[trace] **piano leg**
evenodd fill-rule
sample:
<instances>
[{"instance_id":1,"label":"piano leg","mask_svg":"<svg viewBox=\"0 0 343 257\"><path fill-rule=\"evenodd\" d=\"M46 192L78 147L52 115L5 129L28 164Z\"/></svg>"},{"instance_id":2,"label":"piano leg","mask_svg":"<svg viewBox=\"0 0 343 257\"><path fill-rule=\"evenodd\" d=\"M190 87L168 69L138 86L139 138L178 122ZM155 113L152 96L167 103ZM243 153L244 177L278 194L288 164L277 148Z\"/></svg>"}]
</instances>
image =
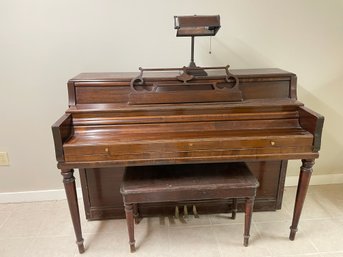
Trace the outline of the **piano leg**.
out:
<instances>
[{"instance_id":1,"label":"piano leg","mask_svg":"<svg viewBox=\"0 0 343 257\"><path fill-rule=\"evenodd\" d=\"M70 212L76 237L77 241L76 242L78 246L79 253L83 253L85 250L83 242L84 242L82 236L79 210L77 196L75 184L75 178L73 175L74 171L73 169L70 169L66 170L62 170L61 173L63 177L63 181L67 198Z\"/></svg>"},{"instance_id":2,"label":"piano leg","mask_svg":"<svg viewBox=\"0 0 343 257\"><path fill-rule=\"evenodd\" d=\"M297 191L294 210L292 224L290 228L291 232L289 238L290 240L294 240L298 225L301 213L307 192L309 185L309 184L313 169L312 168L314 164L314 159L310 159L308 160L304 159L303 161L302 159L302 165L300 170L300 174L299 178Z\"/></svg>"},{"instance_id":3,"label":"piano leg","mask_svg":"<svg viewBox=\"0 0 343 257\"><path fill-rule=\"evenodd\" d=\"M250 197L245 199L245 215L244 232L244 246L247 247L249 242L250 235L250 231L252 216L253 209L254 203L254 197Z\"/></svg>"}]
</instances>

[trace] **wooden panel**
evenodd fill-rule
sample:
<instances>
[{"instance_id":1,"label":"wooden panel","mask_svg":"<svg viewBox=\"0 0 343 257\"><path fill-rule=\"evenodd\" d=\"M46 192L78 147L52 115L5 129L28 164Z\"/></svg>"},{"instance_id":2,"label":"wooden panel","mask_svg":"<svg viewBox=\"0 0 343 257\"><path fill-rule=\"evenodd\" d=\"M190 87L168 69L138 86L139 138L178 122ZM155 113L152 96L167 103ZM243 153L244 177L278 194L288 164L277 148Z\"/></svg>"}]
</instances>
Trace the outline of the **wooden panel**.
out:
<instances>
[{"instance_id":1,"label":"wooden panel","mask_svg":"<svg viewBox=\"0 0 343 257\"><path fill-rule=\"evenodd\" d=\"M241 82L240 87L243 93L243 99L264 99L269 98L267 99L289 98L290 96L291 88L290 81L265 81L259 82L253 81L255 82L245 82L247 83Z\"/></svg>"},{"instance_id":2,"label":"wooden panel","mask_svg":"<svg viewBox=\"0 0 343 257\"><path fill-rule=\"evenodd\" d=\"M109 168L85 169L85 173L81 173L81 183L84 190L84 200L86 216L88 220L94 220L112 218L125 218L122 199L119 191L120 185L124 170L124 167ZM276 210L281 208L282 198L286 168L285 161L269 161L267 162L251 162L247 163L253 173L259 181L260 185L257 191L257 196L254 211L267 211ZM159 204L145 204L139 207L144 216L164 214L165 215L173 215L175 204ZM197 203L197 208L200 213L205 213L228 212L231 207L230 202L225 201L205 202Z\"/></svg>"},{"instance_id":3,"label":"wooden panel","mask_svg":"<svg viewBox=\"0 0 343 257\"><path fill-rule=\"evenodd\" d=\"M241 101L242 99L242 95L244 100L253 99L273 99L290 98L290 81L251 81L240 83L241 95L240 91L234 91L232 92L223 90L218 92L213 92L197 91L193 92L181 91L182 92L140 93L132 94L129 99L130 89L128 83L118 82L119 86L114 82L108 85L88 83L85 87L85 84L75 83L75 94L76 100L75 104L112 103L126 103L130 100L131 104L163 103L202 102L206 103L207 101L220 102ZM211 97L208 96L212 93Z\"/></svg>"},{"instance_id":4,"label":"wooden panel","mask_svg":"<svg viewBox=\"0 0 343 257\"><path fill-rule=\"evenodd\" d=\"M214 109L204 105L202 110L196 109L191 110L184 108L180 109L176 108L173 111L167 108L151 110L144 110L143 106L140 110L125 110L125 108L118 110L106 111L105 106L103 106L104 109L93 112L81 112L82 110L78 109L79 113L75 113L72 109L70 111L73 115L73 123L77 131L82 131L100 128L101 129L106 128L112 129L115 127L101 127L104 125L119 125L138 124L144 126L151 123L165 123L165 127L170 125L170 123L175 123L180 122L180 125L186 125L191 122L206 122L229 121L251 121L251 127L258 119L266 125L266 121L278 122L287 119L291 120L298 119L298 106L283 106L273 106L273 109L271 108L259 106L248 109L246 105L244 108L220 108ZM128 128L131 126L125 126Z\"/></svg>"},{"instance_id":5,"label":"wooden panel","mask_svg":"<svg viewBox=\"0 0 343 257\"><path fill-rule=\"evenodd\" d=\"M131 142L120 141L120 137L111 139L107 136L102 143L101 135L98 133L96 137L91 136L88 138L74 136L69 142L64 145L65 160L69 162L78 161L126 160L153 159L187 157L224 156L254 155L271 154L304 153L312 152L312 147L313 135L302 131L292 133L287 130L285 134L279 133L273 133L272 130L267 130L268 135L262 133L249 136L252 131L245 131L245 136L226 131L221 133L214 131L211 135L210 131L191 133L185 132L181 134L171 133L141 134L143 135L129 134Z\"/></svg>"},{"instance_id":6,"label":"wooden panel","mask_svg":"<svg viewBox=\"0 0 343 257\"><path fill-rule=\"evenodd\" d=\"M80 174L82 189L83 187L83 198L87 220L88 219L118 218L124 218L125 216L123 205L122 197L119 191L121 181L124 173L125 167L113 167L111 168L105 168L83 169Z\"/></svg>"},{"instance_id":7,"label":"wooden panel","mask_svg":"<svg viewBox=\"0 0 343 257\"><path fill-rule=\"evenodd\" d=\"M256 134L258 129L264 130L266 129L292 129L290 133L301 133L299 122L297 117L290 119L282 118L290 115L294 116L294 113L280 113L276 114L264 113L265 117L259 116L258 120L252 120L255 115L250 115L248 119L234 115L231 119L235 118L235 120L230 120L230 115L222 117L223 121L219 119L212 121L185 122L180 119L180 122L176 123L167 122L163 123L155 123L125 124L119 124L114 126L102 125L77 126L75 129L75 133L80 133L80 137L88 135L85 133L90 133L89 136L95 133L102 135L102 137L115 137L122 138L123 136L130 137L133 133L138 134L142 134L145 130L147 134L155 133L161 137L160 133L183 132L213 131L217 131L217 133L221 133L225 131L232 131L236 130L235 134L242 133L238 131L249 129ZM211 120L211 115L206 116ZM75 125L75 118L73 121L74 127ZM229 120L224 120L227 117Z\"/></svg>"},{"instance_id":8,"label":"wooden panel","mask_svg":"<svg viewBox=\"0 0 343 257\"><path fill-rule=\"evenodd\" d=\"M239 101L243 98L244 100L255 99L284 99L291 98L295 99L296 95L295 88L292 83L295 79L295 74L284 72L280 70L275 70L275 73L267 73L271 70L256 70L256 74L245 74L239 71L237 73L239 80L239 90L231 95L229 94L225 96L225 92L215 94L211 97L206 96L206 92L200 90L193 93L181 93L171 92L155 96L155 94L133 94L130 102L138 104L148 103L152 103L185 102L205 102L211 99L211 101ZM73 106L77 104L95 104L118 103L127 103L129 92L133 92L130 88L130 81L138 74L132 73L121 74L119 73L95 73L91 74L81 74L68 82L69 101L69 105ZM162 73L153 75L146 81L172 81L180 83L176 78L177 74L166 74ZM193 79L197 83L220 83L226 77L222 74L200 79Z\"/></svg>"},{"instance_id":9,"label":"wooden panel","mask_svg":"<svg viewBox=\"0 0 343 257\"><path fill-rule=\"evenodd\" d=\"M151 104L184 103L199 103L204 102L202 103L211 102L232 102L241 101L242 97L240 92L232 92L224 90L218 91L197 91L191 92L193 91L172 92L152 93L131 93L129 96L129 104Z\"/></svg>"},{"instance_id":10,"label":"wooden panel","mask_svg":"<svg viewBox=\"0 0 343 257\"><path fill-rule=\"evenodd\" d=\"M105 103L115 103L126 102L128 101L129 87L119 86L111 86L113 87L107 86L89 86L81 87L80 85L75 87L76 93L76 104L82 104Z\"/></svg>"}]
</instances>

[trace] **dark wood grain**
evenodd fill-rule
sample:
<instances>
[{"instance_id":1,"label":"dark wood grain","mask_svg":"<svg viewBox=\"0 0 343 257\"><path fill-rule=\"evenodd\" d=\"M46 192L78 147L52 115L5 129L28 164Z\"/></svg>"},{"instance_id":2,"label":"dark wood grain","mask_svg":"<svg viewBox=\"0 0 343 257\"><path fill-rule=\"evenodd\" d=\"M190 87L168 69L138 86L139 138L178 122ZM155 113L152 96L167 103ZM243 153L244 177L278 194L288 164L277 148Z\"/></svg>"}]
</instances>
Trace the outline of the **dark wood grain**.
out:
<instances>
[{"instance_id":1,"label":"dark wood grain","mask_svg":"<svg viewBox=\"0 0 343 257\"><path fill-rule=\"evenodd\" d=\"M87 170L115 170L135 166L199 164L237 162L253 162L257 163L276 162L283 163L284 169L288 160L313 160L318 158L324 117L309 109L297 100L296 83L296 75L279 69L257 69L255 70L234 70L230 72L239 79L239 85L236 89L241 92L242 100L237 102L217 100L203 98L204 102L194 99L204 93L204 89L193 90L194 98L187 102L181 99L174 99L174 103L160 101L150 104L129 104L129 94L133 92L130 83L139 73L83 73L68 81L69 107L64 116L53 125L53 132L58 168L62 170L83 169L81 179L89 181L93 179L87 177ZM309 176L304 175L306 169L302 168L301 176L306 177L300 180L298 187L301 193L296 201L292 228L294 232L299 219L309 180ZM180 83L176 77L177 73L152 73L145 78L148 86L154 83ZM208 70L209 77L195 77L193 83L219 85L226 76L221 72ZM280 205L282 183L277 185L269 204L275 208L276 201ZM98 209L93 204L92 195L89 195L89 216L100 209L104 210L102 199ZM174 98L181 92L188 92L188 97L193 98L190 89L183 88ZM101 200L105 194L101 190L96 194ZM101 179L95 182L97 188L101 187ZM75 217L76 207L71 209L71 214ZM284 181L284 175L279 175L278 181ZM269 205L266 197L263 204ZM257 195L256 207L260 200ZM113 210L113 206L108 206L108 210ZM84 190L84 194L89 194L88 190ZM266 183L271 187L271 183Z\"/></svg>"},{"instance_id":2,"label":"dark wood grain","mask_svg":"<svg viewBox=\"0 0 343 257\"><path fill-rule=\"evenodd\" d=\"M223 163L221 164L205 164L157 166L133 167L126 169L120 191L123 197L125 208L127 224L129 235L130 252L136 251L135 250L133 211L133 206L141 203L158 202L173 202L196 201L237 198L244 198L245 204L244 246L248 246L250 228L254 201L256 194L256 189L260 184L249 170L245 163Z\"/></svg>"},{"instance_id":3,"label":"dark wood grain","mask_svg":"<svg viewBox=\"0 0 343 257\"><path fill-rule=\"evenodd\" d=\"M54 141L55 149L55 153L57 161L64 161L64 156L63 145L68 139L70 137L74 134L74 128L72 122L72 115L70 114L64 114L61 118L56 121L52 126L52 130Z\"/></svg>"},{"instance_id":4,"label":"dark wood grain","mask_svg":"<svg viewBox=\"0 0 343 257\"><path fill-rule=\"evenodd\" d=\"M63 181L66 193L68 204L70 211L74 229L75 235L77 240L76 242L78 246L79 253L83 253L85 250L83 242L84 242L82 235L80 217L79 213L79 209L77 200L77 196L75 184L75 179L73 175L74 171L72 169L68 170L62 170L61 173L63 177Z\"/></svg>"},{"instance_id":5,"label":"dark wood grain","mask_svg":"<svg viewBox=\"0 0 343 257\"><path fill-rule=\"evenodd\" d=\"M298 230L298 225L303 206L306 196L310 180L313 170L312 168L314 164L314 160L312 159L308 159L310 160L302 160L302 166L301 166L299 179L297 191L296 196L296 200L294 208L292 224L290 228L291 232L290 233L289 239L293 241L295 238L296 233Z\"/></svg>"},{"instance_id":6,"label":"dark wood grain","mask_svg":"<svg viewBox=\"0 0 343 257\"><path fill-rule=\"evenodd\" d=\"M321 115L303 106L304 107L300 107L299 112L300 117L299 122L300 120L300 125L311 133L312 133L314 137L313 140L313 151L319 152L318 151L320 150L321 142L321 138L324 120L324 117Z\"/></svg>"},{"instance_id":7,"label":"dark wood grain","mask_svg":"<svg viewBox=\"0 0 343 257\"><path fill-rule=\"evenodd\" d=\"M110 168L80 169L82 189L83 189L83 199L85 206L86 218L90 220L95 220L113 218L125 218L122 199L119 190L125 167L112 167ZM274 211L281 208L283 191L286 172L287 161L270 161L268 162L247 162L248 167L258 180L260 185L257 191L254 211ZM140 204L140 212L142 216L173 215L175 208L175 204L161 203L156 203L152 204ZM197 202L196 205L199 214L226 212L230 212L232 206L225 201L218 200L209 202L207 201ZM239 208L242 212L243 203L239 200Z\"/></svg>"},{"instance_id":8,"label":"dark wood grain","mask_svg":"<svg viewBox=\"0 0 343 257\"><path fill-rule=\"evenodd\" d=\"M250 230L252 217L252 213L254 204L254 196L250 197L246 197L245 199L246 203L245 204L245 214L244 233L244 246L248 246L250 235Z\"/></svg>"}]
</instances>

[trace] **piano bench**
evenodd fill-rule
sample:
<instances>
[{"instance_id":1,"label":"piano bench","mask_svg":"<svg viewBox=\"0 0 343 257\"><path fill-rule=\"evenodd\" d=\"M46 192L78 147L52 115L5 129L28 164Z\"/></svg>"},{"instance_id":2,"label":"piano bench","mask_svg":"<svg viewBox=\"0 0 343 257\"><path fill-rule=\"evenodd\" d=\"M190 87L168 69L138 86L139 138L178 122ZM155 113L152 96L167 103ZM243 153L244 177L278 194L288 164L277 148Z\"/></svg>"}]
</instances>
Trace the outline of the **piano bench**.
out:
<instances>
[{"instance_id":1,"label":"piano bench","mask_svg":"<svg viewBox=\"0 0 343 257\"><path fill-rule=\"evenodd\" d=\"M232 199L245 198L244 246L248 246L250 228L254 201L256 194L256 190L259 185L257 180L247 167L245 163L239 162L238 163L206 164L168 165L136 167L128 167L125 172L120 190L123 197L127 222L130 248L131 252L135 252L134 225L134 210L136 205L141 203L164 202L176 202L206 200Z\"/></svg>"}]
</instances>

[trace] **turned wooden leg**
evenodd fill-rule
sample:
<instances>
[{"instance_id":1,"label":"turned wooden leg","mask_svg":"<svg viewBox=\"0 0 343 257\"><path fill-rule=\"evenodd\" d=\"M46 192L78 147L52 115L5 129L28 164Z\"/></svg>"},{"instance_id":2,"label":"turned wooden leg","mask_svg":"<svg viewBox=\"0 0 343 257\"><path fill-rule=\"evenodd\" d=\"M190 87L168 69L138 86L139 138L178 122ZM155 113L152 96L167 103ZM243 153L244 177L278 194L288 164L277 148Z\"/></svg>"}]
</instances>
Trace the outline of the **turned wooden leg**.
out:
<instances>
[{"instance_id":1,"label":"turned wooden leg","mask_svg":"<svg viewBox=\"0 0 343 257\"><path fill-rule=\"evenodd\" d=\"M129 237L129 241L130 249L131 252L135 252L135 247L134 230L134 225L133 204L125 204L125 210L127 225Z\"/></svg>"},{"instance_id":2,"label":"turned wooden leg","mask_svg":"<svg viewBox=\"0 0 343 257\"><path fill-rule=\"evenodd\" d=\"M254 198L246 198L245 207L245 216L244 233L244 246L246 246L247 248L248 244L250 235L250 231L252 216L253 207L254 203Z\"/></svg>"},{"instance_id":3,"label":"turned wooden leg","mask_svg":"<svg viewBox=\"0 0 343 257\"><path fill-rule=\"evenodd\" d=\"M296 197L293 215L292 226L291 224L290 230L291 230L289 238L290 240L294 240L295 238L300 217L303 206L306 196L309 185L309 184L313 169L312 168L314 164L315 163L313 159L308 159L310 160L302 160L302 165L300 170L300 174L298 184Z\"/></svg>"},{"instance_id":4,"label":"turned wooden leg","mask_svg":"<svg viewBox=\"0 0 343 257\"><path fill-rule=\"evenodd\" d=\"M71 216L76 237L79 253L83 253L85 250L83 242L84 242L82 236L79 211L77 196L75 184L75 179L73 175L74 170L73 169L69 169L67 170L62 170L61 173L63 177L63 181L67 198L68 203Z\"/></svg>"},{"instance_id":5,"label":"turned wooden leg","mask_svg":"<svg viewBox=\"0 0 343 257\"><path fill-rule=\"evenodd\" d=\"M233 198L232 209L232 214L231 218L234 219L236 218L236 214L238 210L237 205L237 198Z\"/></svg>"},{"instance_id":6,"label":"turned wooden leg","mask_svg":"<svg viewBox=\"0 0 343 257\"><path fill-rule=\"evenodd\" d=\"M134 204L133 206L133 210L134 220L135 224L139 224L140 220L140 216L138 204Z\"/></svg>"}]
</instances>

